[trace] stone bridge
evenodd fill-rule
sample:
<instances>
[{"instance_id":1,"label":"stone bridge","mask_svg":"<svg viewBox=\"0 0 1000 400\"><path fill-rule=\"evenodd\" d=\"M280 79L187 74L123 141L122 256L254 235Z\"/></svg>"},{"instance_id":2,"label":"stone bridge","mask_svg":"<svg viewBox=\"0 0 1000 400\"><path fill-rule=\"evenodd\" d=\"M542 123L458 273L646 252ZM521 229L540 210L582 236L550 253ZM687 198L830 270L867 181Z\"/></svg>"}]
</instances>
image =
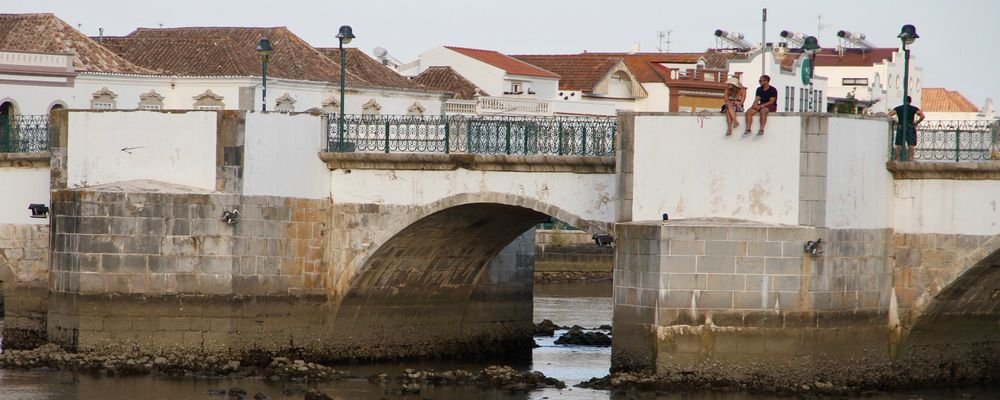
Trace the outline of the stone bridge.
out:
<instances>
[{"instance_id":1,"label":"stone bridge","mask_svg":"<svg viewBox=\"0 0 1000 400\"><path fill-rule=\"evenodd\" d=\"M773 115L765 137L723 137L724 117L677 114L620 114L615 157L324 152L326 123L319 116L225 112L62 112L58 116L51 154L30 155L0 172L0 183L34 182L18 202L50 202L49 225L5 216L0 248L8 316L4 332L5 347L29 347L46 340L81 349L128 347L198 351L302 351L320 359L372 359L435 356L529 355L531 349L533 226L554 217L593 233L608 232L616 237L613 368L671 372L726 367L746 376L789 368L826 374L838 362L865 364L856 370L910 359L941 368L913 375L928 379L946 372L974 376L997 363L1000 223L998 162L967 163L950 173L943 164L885 163L889 129L886 120L793 113ZM46 240L48 252L25 251ZM240 217L227 223L221 216L236 211Z\"/></svg>"}]
</instances>

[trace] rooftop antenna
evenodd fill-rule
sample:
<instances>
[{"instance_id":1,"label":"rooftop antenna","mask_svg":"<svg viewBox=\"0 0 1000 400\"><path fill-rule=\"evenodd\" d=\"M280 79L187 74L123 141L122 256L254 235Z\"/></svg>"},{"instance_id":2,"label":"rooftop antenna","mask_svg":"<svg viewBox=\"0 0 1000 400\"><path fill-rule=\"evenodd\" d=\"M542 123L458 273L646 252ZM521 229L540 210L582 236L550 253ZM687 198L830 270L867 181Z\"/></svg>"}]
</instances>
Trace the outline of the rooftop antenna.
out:
<instances>
[{"instance_id":1,"label":"rooftop antenna","mask_svg":"<svg viewBox=\"0 0 1000 400\"><path fill-rule=\"evenodd\" d=\"M822 22L822 15L817 15L817 32L816 36L817 38L821 36L821 31L825 28L829 26L830 25L824 24Z\"/></svg>"},{"instance_id":2,"label":"rooftop antenna","mask_svg":"<svg viewBox=\"0 0 1000 400\"><path fill-rule=\"evenodd\" d=\"M752 45L744 39L744 35L736 32L728 32L724 30L718 29L715 32L715 36L736 49L743 51L747 51L751 49Z\"/></svg>"},{"instance_id":3,"label":"rooftop antenna","mask_svg":"<svg viewBox=\"0 0 1000 400\"><path fill-rule=\"evenodd\" d=\"M852 48L869 49L873 48L875 46L866 40L866 36L862 33L846 31L847 30L838 30L837 35L841 40L843 46Z\"/></svg>"},{"instance_id":4,"label":"rooftop antenna","mask_svg":"<svg viewBox=\"0 0 1000 400\"><path fill-rule=\"evenodd\" d=\"M103 42L103 38L104 28L102 27L100 28L99 29L99 42Z\"/></svg>"},{"instance_id":5,"label":"rooftop antenna","mask_svg":"<svg viewBox=\"0 0 1000 400\"><path fill-rule=\"evenodd\" d=\"M673 31L671 30L667 30L665 31L658 31L658 40L659 46L658 44L657 49L660 53L664 52L663 48L663 44L666 43L666 52L669 53L670 51L670 46L672 42L670 38ZM663 39L666 38L666 41Z\"/></svg>"}]
</instances>

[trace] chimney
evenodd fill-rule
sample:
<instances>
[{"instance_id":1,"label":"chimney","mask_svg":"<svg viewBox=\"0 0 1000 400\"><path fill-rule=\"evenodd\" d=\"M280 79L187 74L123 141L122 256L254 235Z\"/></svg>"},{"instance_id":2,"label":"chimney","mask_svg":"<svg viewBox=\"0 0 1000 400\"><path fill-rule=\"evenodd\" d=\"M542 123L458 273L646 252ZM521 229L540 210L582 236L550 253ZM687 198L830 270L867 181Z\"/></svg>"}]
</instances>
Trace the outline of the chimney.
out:
<instances>
[{"instance_id":1,"label":"chimney","mask_svg":"<svg viewBox=\"0 0 1000 400\"><path fill-rule=\"evenodd\" d=\"M102 26L100 29L99 27L99 42L103 42L103 32L104 30Z\"/></svg>"},{"instance_id":2,"label":"chimney","mask_svg":"<svg viewBox=\"0 0 1000 400\"><path fill-rule=\"evenodd\" d=\"M634 42L632 45L631 50L629 53L629 54L633 54L641 52L640 51L640 43L638 42Z\"/></svg>"}]
</instances>

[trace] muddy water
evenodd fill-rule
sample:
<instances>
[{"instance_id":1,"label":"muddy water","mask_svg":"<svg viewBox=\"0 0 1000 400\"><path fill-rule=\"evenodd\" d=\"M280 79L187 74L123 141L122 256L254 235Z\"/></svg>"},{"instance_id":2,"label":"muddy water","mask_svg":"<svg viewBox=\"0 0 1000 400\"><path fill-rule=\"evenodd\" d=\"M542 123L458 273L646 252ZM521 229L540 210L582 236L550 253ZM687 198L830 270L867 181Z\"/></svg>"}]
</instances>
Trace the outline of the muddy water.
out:
<instances>
[{"instance_id":1,"label":"muddy water","mask_svg":"<svg viewBox=\"0 0 1000 400\"><path fill-rule=\"evenodd\" d=\"M151 399L177 400L182 399L227 399L219 392L234 387L245 389L251 399L258 392L272 399L303 399L302 390L308 387L344 399L428 399L451 400L467 399L488 400L531 399L602 399L766 400L783 398L742 393L693 393L675 394L653 393L613 393L572 387L581 381L606 375L610 366L610 348L555 345L553 338L535 338L539 347L534 349L531 363L514 367L539 371L566 382L568 386L563 390L551 389L523 393L455 387L427 387L418 395L403 396L392 392L390 388L371 384L362 379L305 385L290 383L275 383L264 380L248 380L141 377L109 378L60 372L38 371L0 370L0 400L80 399L84 400ZM612 310L611 287L609 283L565 285L535 285L535 320L550 319L559 325L591 328L610 323ZM962 388L956 389L874 394L866 399L950 399L959 398L992 399L1000 388ZM396 374L407 368L445 370L463 369L478 370L489 364L470 364L438 361L421 363L337 366L349 370L356 376L368 376L383 372ZM566 331L557 331L556 337Z\"/></svg>"}]
</instances>

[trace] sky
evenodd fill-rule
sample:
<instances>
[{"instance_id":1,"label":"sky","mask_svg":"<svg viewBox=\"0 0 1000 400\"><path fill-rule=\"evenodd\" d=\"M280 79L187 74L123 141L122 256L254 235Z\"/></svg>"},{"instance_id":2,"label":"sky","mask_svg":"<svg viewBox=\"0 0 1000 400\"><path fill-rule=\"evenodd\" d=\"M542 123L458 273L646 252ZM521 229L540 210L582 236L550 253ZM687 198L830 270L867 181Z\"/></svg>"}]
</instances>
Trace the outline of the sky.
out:
<instances>
[{"instance_id":1,"label":"sky","mask_svg":"<svg viewBox=\"0 0 1000 400\"><path fill-rule=\"evenodd\" d=\"M124 35L139 27L228 26L285 26L315 47L336 47L338 26L351 25L357 38L349 45L370 53L379 46L404 63L414 60L424 51L444 45L489 49L508 54L571 54L587 51L630 51L637 43L641 51L700 52L716 46L715 29L744 33L747 42L760 43L762 8L767 8L766 41L779 42L782 29L817 36L822 47L835 47L839 42L835 32L842 30L865 33L867 40L879 47L898 47L900 26L913 23L920 37L911 47L912 65L922 67L924 86L958 90L980 108L988 97L1000 102L1000 77L995 72L1000 64L1000 46L992 40L1000 40L1000 1L992 0L891 0L755 0L677 1L655 0L361 0L352 2L340 0L233 1L229 0L172 0L163 2L52 0L0 0L0 13L49 12L94 37L102 27L105 35ZM659 32L669 32L669 42L659 40Z\"/></svg>"}]
</instances>

